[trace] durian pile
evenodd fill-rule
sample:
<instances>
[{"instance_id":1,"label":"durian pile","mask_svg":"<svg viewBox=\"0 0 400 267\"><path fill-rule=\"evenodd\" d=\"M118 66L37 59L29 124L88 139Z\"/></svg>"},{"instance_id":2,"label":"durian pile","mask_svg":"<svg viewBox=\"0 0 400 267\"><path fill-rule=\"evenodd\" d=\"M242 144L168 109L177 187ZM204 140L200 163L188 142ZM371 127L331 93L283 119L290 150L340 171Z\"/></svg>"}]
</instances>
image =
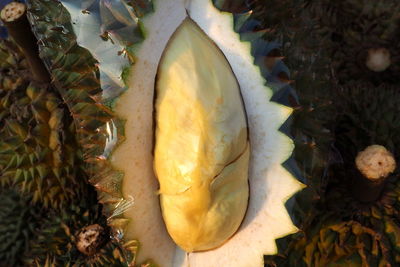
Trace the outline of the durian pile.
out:
<instances>
[{"instance_id":1,"label":"durian pile","mask_svg":"<svg viewBox=\"0 0 400 267\"><path fill-rule=\"evenodd\" d=\"M368 1L364 0L320 1L304 0L109 0L31 0L11 2L1 9L2 31L0 45L0 266L159 266L163 267L270 266L400 266L400 185L398 169L400 138L400 83L396 75L400 70L400 2L393 0Z\"/></svg>"}]
</instances>

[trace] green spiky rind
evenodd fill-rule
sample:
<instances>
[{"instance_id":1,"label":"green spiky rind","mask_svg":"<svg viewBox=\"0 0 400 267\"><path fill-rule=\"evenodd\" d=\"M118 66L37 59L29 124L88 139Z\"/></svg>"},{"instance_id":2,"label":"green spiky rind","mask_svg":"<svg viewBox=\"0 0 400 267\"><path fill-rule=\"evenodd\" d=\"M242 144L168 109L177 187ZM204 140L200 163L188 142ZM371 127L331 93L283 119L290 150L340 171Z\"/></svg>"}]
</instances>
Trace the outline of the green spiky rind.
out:
<instances>
[{"instance_id":1,"label":"green spiky rind","mask_svg":"<svg viewBox=\"0 0 400 267\"><path fill-rule=\"evenodd\" d=\"M30 205L30 198L19 194L19 193L12 189L1 189L0 192L0 261L4 267L18 266L22 266L21 255L27 251L29 243L29 240L33 238L35 229L38 225L38 221L41 213L39 208L36 206Z\"/></svg>"},{"instance_id":2,"label":"green spiky rind","mask_svg":"<svg viewBox=\"0 0 400 267\"><path fill-rule=\"evenodd\" d=\"M343 221L334 214L328 214L315 218L315 226L304 233L297 235L297 239L289 244L287 248L282 248L282 254L267 257L265 261L266 266L309 267L314 266L395 266L397 262L393 256L393 252L389 249L398 249L395 243L390 244L390 239L386 232L365 225L355 220L351 220Z\"/></svg>"},{"instance_id":3,"label":"green spiky rind","mask_svg":"<svg viewBox=\"0 0 400 267\"><path fill-rule=\"evenodd\" d=\"M358 152L373 144L379 144L385 146L388 150L393 152L396 158L400 157L396 145L400 144L400 119L397 115L399 111L400 100L399 98L398 87L386 85L377 86L367 83L350 83L338 90L336 98L341 101L337 103L339 112L335 129L336 133L336 146L340 152L345 162L352 162L356 156Z\"/></svg>"},{"instance_id":4,"label":"green spiky rind","mask_svg":"<svg viewBox=\"0 0 400 267\"><path fill-rule=\"evenodd\" d=\"M64 100L68 106L77 126L77 132L79 136L80 142L84 149L84 159L89 162L91 168L90 172L96 174L100 177L112 177L112 175L103 175L96 170L100 167L104 172L108 171L114 173L106 160L100 157L103 153L106 146L108 134L107 129L107 123L118 123L115 119L113 112L107 107L101 103L102 99L101 95L102 91L99 79L99 72L96 61L89 51L79 46L76 42L76 37L73 31L69 14L59 1L49 0L51 1L32 1L29 10L34 28L35 34L44 45L39 46L41 55L50 70L52 77ZM110 190L116 195L121 196L119 190ZM96 177L91 179L96 184ZM47 22L51 19L51 25ZM119 141L123 136L119 136ZM60 29L66 29L61 32Z\"/></svg>"},{"instance_id":5,"label":"green spiky rind","mask_svg":"<svg viewBox=\"0 0 400 267\"><path fill-rule=\"evenodd\" d=\"M396 236L398 229L398 205L396 201L399 191L392 182L388 185L382 199L369 209L354 199L349 189L349 182L354 175L354 159L357 152L369 145L376 143L388 146L390 150L396 153L398 123L395 118L398 95L398 88L387 86L373 86L382 82L393 85L393 69L398 68L392 65L387 71L377 74L365 69L365 64L360 67L354 65L356 55L361 44L364 49L366 45L377 44L379 37L371 35L366 35L366 41L371 39L371 43L354 42L350 45L345 46L342 41L337 39L337 31L347 31L346 34L355 34L346 37L349 41L360 36L361 32L356 32L353 28L345 29L350 22L359 23L358 19L365 16L365 12L370 12L373 17L377 18L378 14L387 8L391 8L395 10L393 1L385 8L383 2L347 1L334 2L330 1L305 1L305 11L311 14L306 17L316 25L313 31L326 44L322 46L331 55L337 55L322 58L333 58L333 72L332 84L346 84L345 88L331 94L330 98L334 99L335 110L332 114L338 115L337 121L332 121L329 128L336 133L336 141L330 157L334 164L325 177L323 190L317 195L320 199L311 206L311 212L305 213L307 203L296 201L300 212L307 215L309 219L302 225L303 232L278 240L279 255L265 258L267 266L331 266L372 266L384 266L388 262L394 266L398 266L398 240ZM366 240L382 236L381 251L393 251L393 253L381 258L372 253L371 242L365 240L357 243L357 247L365 247L364 251L353 253L349 251L342 259L348 257L346 261L337 261L338 255L319 250L322 241L309 245L311 238L324 229L317 222L329 220L331 224L345 223L350 224L355 223L377 235L371 234ZM389 16L382 20L371 19L379 25L387 24L397 25L391 16L398 13L389 12ZM314 263L312 258L308 258L308 265L304 261L306 245L310 255L318 255L314 259L324 257L325 263ZM396 37L387 35L383 42L389 41L392 48L397 45ZM337 246L332 240L322 245L331 249ZM341 50L347 50L347 56L338 55ZM381 27L378 31L383 29L392 32L392 27ZM392 64L398 60L392 51ZM325 219L324 215L329 216L336 219ZM356 235L352 234L350 239L355 239ZM399 175L395 174L391 179L395 179ZM362 12L364 16L359 16L358 12ZM373 9L377 14L372 14ZM293 37L294 41L300 40ZM353 5L359 5L356 9ZM320 73L317 77L323 77Z\"/></svg>"},{"instance_id":6,"label":"green spiky rind","mask_svg":"<svg viewBox=\"0 0 400 267\"><path fill-rule=\"evenodd\" d=\"M359 151L372 144L380 144L392 151L397 162L400 158L396 149L400 143L399 135L399 128L400 120L395 116L399 113L400 95L397 87L385 85L378 86L368 83L350 84L339 90L337 95L339 114L335 128L336 138L335 145L343 161L334 165L330 171L330 177L326 195L325 206L336 213L358 221L364 226L369 227L383 235L389 240L389 244L384 248L392 252L388 260L398 264L400 259L398 223L400 219L398 198L400 191L398 179L399 175L397 170L391 175L380 200L369 207L355 200L349 188L349 182L356 171L354 164L354 159ZM365 105L365 101L369 101L369 105ZM373 263L367 266L375 266Z\"/></svg>"},{"instance_id":7,"label":"green spiky rind","mask_svg":"<svg viewBox=\"0 0 400 267\"><path fill-rule=\"evenodd\" d=\"M1 39L0 42L0 67L3 71L8 70L6 72L17 69L23 69L27 67L26 63L23 56L21 52L15 44L15 43L9 40L3 39Z\"/></svg>"},{"instance_id":8,"label":"green spiky rind","mask_svg":"<svg viewBox=\"0 0 400 267\"><path fill-rule=\"evenodd\" d=\"M293 107L294 111L288 121L279 129L293 139L295 146L292 156L282 165L298 179L309 187L299 192L286 203L287 209L295 224L301 228L305 221L314 211L314 205L325 188L325 167L329 159L330 146L333 140L332 135L326 127L327 122L332 121L334 112L330 101L331 89L329 78L329 58L321 48L330 40L321 39L315 28L316 22L304 7L304 1L246 1L242 0L234 1L220 1L214 0L214 4L225 11L252 9L250 12L235 15L235 30L240 34L243 41L250 41L252 45L252 54L263 75L267 81L267 85L274 90L274 95L271 100L281 104Z\"/></svg>"},{"instance_id":9,"label":"green spiky rind","mask_svg":"<svg viewBox=\"0 0 400 267\"><path fill-rule=\"evenodd\" d=\"M47 216L41 220L40 225L37 226L34 232L34 237L30 241L29 248L23 256L24 262L27 266L86 266L90 267L111 266L126 266L126 260L123 253L114 241L108 240L104 246L92 256L87 256L79 252L76 246L76 234L83 228L89 225L96 224L102 225L108 231L106 224L106 218L102 216L101 208L96 202L96 195L94 191L90 190L85 193L86 197L80 201L77 201L67 208L60 211L51 210L47 212ZM104 236L107 237L107 231Z\"/></svg>"},{"instance_id":10,"label":"green spiky rind","mask_svg":"<svg viewBox=\"0 0 400 267\"><path fill-rule=\"evenodd\" d=\"M309 223L307 218L314 212L314 206L323 193L326 185L326 167L332 159L330 154L333 135L327 126L334 120L335 112L331 99L332 91L332 83L328 76L329 71L328 58L321 49L325 42L313 33L314 22L308 20L309 16L301 4L293 6L293 10L302 10L289 29L282 32L282 40L285 45L282 53L287 56L287 63L292 72L293 85L299 98L299 107L293 113L293 122L290 129L290 133L294 140L295 147L293 154L293 158L300 172L296 177L302 177L302 182L308 186L295 195L288 203L293 205L291 217L298 227L302 228Z\"/></svg>"},{"instance_id":11,"label":"green spiky rind","mask_svg":"<svg viewBox=\"0 0 400 267\"><path fill-rule=\"evenodd\" d=\"M14 42L5 39L1 39L0 42L0 87L2 91L10 91L22 86L25 84L23 74L25 74L27 66L26 62L21 52L15 44ZM3 110L8 103L8 100L3 100L0 105ZM4 112L1 112L0 119L5 116Z\"/></svg>"},{"instance_id":12,"label":"green spiky rind","mask_svg":"<svg viewBox=\"0 0 400 267\"><path fill-rule=\"evenodd\" d=\"M331 45L325 48L331 51L332 64L334 75L341 84L359 80L368 81L378 85L383 82L393 84L398 82L397 75L400 70L400 66L398 63L400 60L399 46L400 42L398 31L398 25L400 21L400 4L397 0L377 1L355 1L347 0L338 2L324 0L322 1L308 1L310 8L314 11L319 23L320 29L328 39L329 37L332 41ZM382 72L375 72L368 69L365 63L367 52L369 48L385 48L389 50L392 63L389 68Z\"/></svg>"},{"instance_id":13,"label":"green spiky rind","mask_svg":"<svg viewBox=\"0 0 400 267\"><path fill-rule=\"evenodd\" d=\"M84 151L84 159L88 164L88 169L90 176L90 183L94 185L98 192L98 198L100 203L104 204L104 213L117 236L122 247L126 249L125 254L128 262L134 262L139 246L137 240L124 240L123 234L127 221L122 217L123 210L117 207L127 207L129 200L124 200L121 189L123 177L122 173L114 169L108 159L114 147L123 141L124 136L123 121L116 117L112 109L113 98L104 99L102 95L103 91L100 81L100 72L97 61L88 50L79 45L72 26L71 17L67 10L58 0L35 0L29 2L29 16L35 34L39 41L40 56L44 61L52 76L53 81L74 118L80 143ZM137 18L152 10L151 1L146 0L141 2L132 2L133 7L138 13ZM140 28L140 20L135 20L136 27L129 37L137 43L144 38ZM134 56L131 52L135 44L130 41L125 49L129 60L133 60ZM88 9L82 12L89 12L90 6L99 5L98 1L89 3ZM107 25L112 25L112 21L118 18L111 16ZM116 88L117 92L122 92L125 88ZM109 37L105 38L105 42L110 41Z\"/></svg>"},{"instance_id":14,"label":"green spiky rind","mask_svg":"<svg viewBox=\"0 0 400 267\"><path fill-rule=\"evenodd\" d=\"M400 259L400 233L399 228L400 216L399 212L400 204L399 198L400 190L399 174L397 170L390 176L380 199L370 205L362 203L355 199L351 190L351 182L356 172L354 160L358 152L373 144L380 144L392 151L398 163L399 155L395 148L400 144L400 140L398 136L400 120L395 116L399 111L400 94L397 87L385 85L375 86L370 83L350 83L345 87L338 90L335 95L337 102L337 119L332 130L336 135L334 144L341 159L330 167L328 172L326 190L319 202L315 213L310 218L310 223L304 228L304 232L278 241L280 255L266 258L268 265L275 266L316 266L316 260L324 260L321 266L344 264L348 266L387 266L388 262L392 266L398 266ZM347 243L339 239L321 240L321 232L326 232L326 226L322 226L317 222L326 222L330 224L330 228L339 226L337 235L343 235L347 231L346 237ZM354 232L355 225L360 232ZM354 230L348 232L349 227Z\"/></svg>"},{"instance_id":15,"label":"green spiky rind","mask_svg":"<svg viewBox=\"0 0 400 267\"><path fill-rule=\"evenodd\" d=\"M2 86L0 90L0 116L2 126L0 132L0 171L1 175L0 182L0 187L12 186L19 189L23 193L32 194L32 202L36 203L40 202L46 207L60 208L76 197L80 196L79 185L85 182L85 176L77 177L82 173L75 165L79 166L79 152L74 136L74 128L69 127L72 121L68 121L66 111L59 97L50 91L51 89L28 82L29 77L25 68L23 57L16 47L10 41L1 41L3 49L6 45L13 60L6 59L7 65L2 65L0 69L3 74L0 79ZM69 185L77 186L71 189Z\"/></svg>"},{"instance_id":16,"label":"green spiky rind","mask_svg":"<svg viewBox=\"0 0 400 267\"><path fill-rule=\"evenodd\" d=\"M280 104L292 105L295 109L291 117L291 121L284 132L294 139L295 147L291 160L283 165L308 187L294 195L286 204L288 212L296 225L301 229L306 229L317 222L313 220L319 209L319 202L324 193L327 179L326 166L332 160L330 153L333 140L333 135L327 126L334 121L336 111L331 101L333 92L330 76L330 56L321 48L331 43L328 38L321 38L315 17L305 6L304 1L267 1L254 1L251 14L244 14L249 17L242 21L242 28L246 28L246 24L253 27L253 31L266 41L263 47L270 47L270 53L253 53L262 72L275 92L275 96L284 96L283 101L277 97L272 99ZM277 240L279 255L291 254L287 258L278 256L273 257L265 256L265 262L274 266L306 266L302 260L302 250L306 244L302 238L305 232L301 232ZM267 64L269 59L275 55L279 58L273 66ZM291 86L296 89L298 103L294 102ZM289 85L282 81L282 77L289 81ZM292 102L288 101L288 96L292 96ZM274 9L278 12L268 12ZM281 63L283 56L285 64Z\"/></svg>"},{"instance_id":17,"label":"green spiky rind","mask_svg":"<svg viewBox=\"0 0 400 267\"><path fill-rule=\"evenodd\" d=\"M400 184L397 177L392 177L380 200L372 205L364 205L353 199L345 181L337 181L333 187L334 191L328 194L326 203L320 207L321 212L313 215L312 220L313 224L302 232L293 236L290 241L283 239L278 241L279 255L266 257L266 266L365 266L369 267L378 266L397 266L400 261L400 250L399 243L400 239L399 222L399 204L398 195L400 191ZM336 170L335 177L343 177L348 180L347 173L345 169L340 173Z\"/></svg>"}]
</instances>

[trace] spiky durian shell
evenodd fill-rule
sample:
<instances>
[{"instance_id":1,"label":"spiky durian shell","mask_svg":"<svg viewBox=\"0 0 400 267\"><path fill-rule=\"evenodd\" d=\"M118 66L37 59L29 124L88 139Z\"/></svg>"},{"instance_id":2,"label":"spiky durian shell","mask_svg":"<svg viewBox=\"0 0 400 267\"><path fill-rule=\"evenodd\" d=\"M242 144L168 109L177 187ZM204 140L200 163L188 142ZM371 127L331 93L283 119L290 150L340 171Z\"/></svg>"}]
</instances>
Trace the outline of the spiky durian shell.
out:
<instances>
[{"instance_id":1,"label":"spiky durian shell","mask_svg":"<svg viewBox=\"0 0 400 267\"><path fill-rule=\"evenodd\" d=\"M3 86L0 90L1 99L0 104L1 124L2 122L0 145L0 169L1 175L0 182L1 186L16 186L21 192L33 194L32 202L41 202L47 207L60 207L73 198L79 196L79 184L85 183L85 177L79 167L80 153L77 147L74 135L74 128L66 110L59 97L48 87L28 82L29 76L25 67L20 65L22 61L22 56L16 48L13 61L6 57L4 62L12 62L1 69L3 73L1 79ZM66 185L77 185L72 189ZM13 54L9 52L8 57ZM3 41L3 45L7 42Z\"/></svg>"},{"instance_id":2,"label":"spiky durian shell","mask_svg":"<svg viewBox=\"0 0 400 267\"><path fill-rule=\"evenodd\" d=\"M400 144L399 133L399 129L400 119L396 116L400 110L399 106L400 102L400 95L397 87L385 85L377 86L367 83L362 84L350 84L346 87L341 89L337 94L339 115L334 129L336 136L335 146L342 159L331 167L329 173L329 182L325 198L326 206L338 213L349 214L350 218L357 218L361 223L366 222L377 213L368 209L374 209L380 210L387 215L382 221L393 220L398 220L397 205L395 200L398 193L398 184L397 180L399 176L397 168L388 178L389 182L386 186L385 191L378 203L373 204L371 208L367 205L364 205L355 200L349 188L352 178L356 169L354 161L357 153L366 147L373 144L379 144L385 147L392 152L397 162L400 160L397 148Z\"/></svg>"},{"instance_id":3,"label":"spiky durian shell","mask_svg":"<svg viewBox=\"0 0 400 267\"><path fill-rule=\"evenodd\" d=\"M98 62L90 52L77 43L77 38L74 32L70 16L66 8L58 0L35 0L28 3L29 9L28 14L35 34L39 41L40 55L51 73L54 83L73 116L76 127L76 134L84 151L83 157L86 164L86 170L90 177L90 181L98 191L98 198L100 203L105 204L103 212L109 219L108 223L113 227L117 238L123 238L123 229L129 221L121 216L124 210L124 203L130 203L124 200L121 189L123 174L113 169L108 159L113 148L123 140L123 122L117 118L112 110L114 103L114 98L120 94L125 88L110 84L106 86L113 95L109 97L104 97L100 76L104 79L106 73L100 73ZM127 262L135 261L135 257L138 249L138 240L125 240L121 246L125 248ZM151 1L144 1L139 3L131 2L132 6L139 16L151 10ZM129 36L136 41L143 39L139 24L133 34ZM91 9L97 10L98 1L86 4L85 9L89 14ZM127 45L125 51L119 51L131 59L132 46ZM102 36L104 42L113 42L106 30Z\"/></svg>"},{"instance_id":4,"label":"spiky durian shell","mask_svg":"<svg viewBox=\"0 0 400 267\"><path fill-rule=\"evenodd\" d=\"M398 63L400 59L399 41L400 6L399 2L394 0L372 1L354 1L347 0L343 1L307 1L316 15L321 29L326 37L330 38L332 42L330 46L326 47L331 52L334 75L341 84L359 80L368 81L378 85L383 82L392 84L397 82L397 74L400 70ZM392 63L387 69L382 72L375 72L368 68L366 64L369 49L376 49L379 48L384 48L389 51Z\"/></svg>"},{"instance_id":5,"label":"spiky durian shell","mask_svg":"<svg viewBox=\"0 0 400 267\"><path fill-rule=\"evenodd\" d=\"M13 90L22 85L24 80L21 74L21 72L23 73L27 66L22 54L14 43L10 41L6 40L0 40L0 68L1 72L0 79L0 88L2 88L2 91L9 91ZM1 105L4 109L4 100Z\"/></svg>"},{"instance_id":6,"label":"spiky durian shell","mask_svg":"<svg viewBox=\"0 0 400 267\"><path fill-rule=\"evenodd\" d=\"M400 234L398 230L399 214L399 206L398 195L400 191L398 175L391 178L380 200L370 205L361 204L354 199L344 180L352 177L346 177L346 171L340 172L335 171L333 178L343 176L342 180L335 183L332 191L327 194L325 203L320 203L319 212L313 214L311 226L305 228L302 232L292 236L290 243L283 239L278 242L280 254L266 259L266 266L394 266L398 266L400 259L400 253L399 246Z\"/></svg>"},{"instance_id":7,"label":"spiky durian shell","mask_svg":"<svg viewBox=\"0 0 400 267\"><path fill-rule=\"evenodd\" d=\"M357 172L355 164L355 159L358 153L370 145L377 144L384 146L392 152L397 162L399 159L399 154L397 148L400 143L399 133L400 120L397 115L399 111L400 95L397 86L391 86L387 85L375 86L370 83L349 83L348 85L337 90L335 95L337 110L337 116L336 121L331 128L335 135L335 140L334 147L339 160L330 168L329 177L330 175L326 198L328 204L330 200L332 204L339 213L341 209L348 210L355 206L345 201L335 202L335 198L331 199L336 193L339 200L341 195L348 194L349 190L345 190L346 187L351 185L352 178ZM392 177L397 177L397 171L396 169Z\"/></svg>"},{"instance_id":8,"label":"spiky durian shell","mask_svg":"<svg viewBox=\"0 0 400 267\"><path fill-rule=\"evenodd\" d=\"M76 142L75 126L58 94L46 86L29 83L30 77L23 55L12 41L1 40L0 45L0 77L1 87L0 116L1 127L0 150L1 184L6 187L15 187L18 191L0 188L0 226L2 245L0 249L0 266L125 266L125 256L116 243L109 240L109 228L104 232L105 244L92 256L88 257L79 252L76 247L76 235L79 230L90 224L106 224L106 218L101 215L101 206L97 204L95 191L88 188L86 174L82 171L83 167L81 151ZM48 175L36 176L24 176L21 181L15 180L15 176L24 168L41 170Z\"/></svg>"},{"instance_id":9,"label":"spiky durian shell","mask_svg":"<svg viewBox=\"0 0 400 267\"><path fill-rule=\"evenodd\" d=\"M345 266L369 264L365 266L383 266L387 263L392 263L395 267L397 260L396 222L399 218L396 214L397 205L394 200L397 194L394 184L388 185L380 201L369 208L354 199L349 188L349 182L354 175L354 160L357 152L374 143L384 144L394 153L397 142L397 103L399 98L396 88L388 86L375 86L370 83L379 83L394 84L396 78L393 63L398 61L396 52L392 52L392 65L385 71L378 74L366 68L365 58L353 57L365 52L370 47L383 46L395 48L398 44L394 35L396 29L390 26L398 25L398 19L388 16L378 20L379 15L387 12L399 3L384 6L383 2L347 1L336 2L328 1L304 1L304 9L298 8L302 12L310 15L305 18L314 25L312 34L304 30L303 38L301 33L291 40L300 53L307 51L300 41L305 39L313 42L313 35L325 51L323 58L325 62L319 62L309 65L325 64L322 72L314 73L322 80L329 81L334 86L329 97L334 103L331 115L320 117L320 121L336 134L336 142L332 150L328 148L330 163L334 163L329 172L322 168L325 175L312 176L316 182L321 181L323 186L317 195L318 199L310 209L305 205L310 203L299 201L296 210L308 218L302 226L303 232L278 241L280 256L266 257L267 266ZM342 232L356 226L364 230L349 235L348 247L334 239L321 240L319 236L331 227L341 226ZM362 19L364 24L378 22L373 34L367 35L359 29L349 28L349 23L360 24ZM338 39L338 31L346 38L345 45ZM337 90L337 83L346 84L346 88ZM365 19L366 13L373 17L370 23ZM370 239L374 240L380 244L379 252L374 244ZM320 221L325 221L333 226L321 226ZM354 41L362 36L366 42L362 43ZM398 12L389 11L394 17ZM301 96L301 87L296 89ZM308 87L313 91L313 83ZM378 221L385 221L385 226ZM396 174L390 179L396 179ZM376 240L380 235L382 240ZM395 253L386 253L391 250ZM360 11L364 16L359 16ZM318 51L316 46L313 51ZM331 65L333 70L330 74ZM362 247L366 249L355 249Z\"/></svg>"},{"instance_id":10,"label":"spiky durian shell","mask_svg":"<svg viewBox=\"0 0 400 267\"><path fill-rule=\"evenodd\" d=\"M84 160L92 163L102 159L93 157L102 155L107 141L107 124L114 116L110 108L100 103L102 91L99 79L99 71L96 65L96 61L88 51L77 44L76 37L73 32L69 14L66 10L58 1L54 0L38 1L31 1L29 10L34 26L34 31L40 41L47 44L44 46L39 46L41 56L49 68L55 84L59 90L64 100L67 104L77 126L77 134L81 144L85 150ZM90 168L90 172L96 173L96 170ZM103 166L106 172L109 167ZM94 168L98 165L95 164L90 166Z\"/></svg>"},{"instance_id":11,"label":"spiky durian shell","mask_svg":"<svg viewBox=\"0 0 400 267\"><path fill-rule=\"evenodd\" d=\"M306 1L259 1L250 1L250 5L253 9L245 27L261 34L269 47L268 53L258 55L258 65L265 74L269 85L277 91L276 99L288 99L295 108L290 120L281 130L294 139L295 145L293 155L284 165L290 172L308 186L288 201L287 205L289 213L297 226L302 227L307 217L314 212L313 206L323 192L326 184L325 173L327 163L331 161L330 152L333 136L327 126L334 120L335 110L332 104L333 83L330 79L330 58L324 47L330 44L330 40L321 36L315 16L310 9L306 8ZM292 96L296 96L296 102Z\"/></svg>"},{"instance_id":12,"label":"spiky durian shell","mask_svg":"<svg viewBox=\"0 0 400 267\"><path fill-rule=\"evenodd\" d=\"M399 156L396 148L400 142L399 131L400 119L397 115L399 111L400 100L397 86L391 86L387 85L375 86L369 83L350 83L338 90L337 97L338 101L337 103L339 112L337 122L335 126L336 138L336 146L341 153L345 162L352 161L359 151L372 144L381 144L394 153L396 158Z\"/></svg>"},{"instance_id":13,"label":"spiky durian shell","mask_svg":"<svg viewBox=\"0 0 400 267\"><path fill-rule=\"evenodd\" d=\"M38 225L38 221L41 214L40 209L34 205L30 205L30 198L19 194L19 193L12 189L0 189L0 261L3 267L19 266L22 264L21 257L28 249L29 245L29 240L33 238L35 229Z\"/></svg>"},{"instance_id":14,"label":"spiky durian shell","mask_svg":"<svg viewBox=\"0 0 400 267\"><path fill-rule=\"evenodd\" d=\"M390 244L390 239L388 234L383 232L378 229L364 225L355 220L342 220L332 213L326 213L314 218L314 226L308 229L304 232L296 235L288 247L281 247L281 253L275 256L272 262L270 257L266 261L266 266L309 267L314 266L396 266L397 261L393 256L393 252L398 246L394 243Z\"/></svg>"},{"instance_id":15,"label":"spiky durian shell","mask_svg":"<svg viewBox=\"0 0 400 267\"><path fill-rule=\"evenodd\" d=\"M110 233L106 223L106 218L102 216L101 207L96 202L96 194L93 189L86 190L85 197L80 200L77 200L68 207L61 210L52 210L48 211L46 217L41 218L40 224L34 230L34 237L30 239L29 250L25 251L23 258L24 263L28 266L86 266L90 267L101 266L125 266L125 256L116 243L110 240ZM100 233L103 237L104 241L94 255L88 256L80 252L77 248L77 235L82 228L94 224L98 224L104 227L104 232Z\"/></svg>"},{"instance_id":16,"label":"spiky durian shell","mask_svg":"<svg viewBox=\"0 0 400 267\"><path fill-rule=\"evenodd\" d=\"M400 95L397 87L385 85L375 86L371 83L351 84L346 87L339 89L335 95L337 110L336 124L332 124L332 130L336 135L334 146L337 159L329 168L327 175L327 184L320 200L315 207L315 211L301 234L297 234L290 239L283 239L278 242L281 253L277 256L267 258L268 264L280 266L316 266L320 264L324 266L344 264L348 266L398 266L400 258L399 242L400 236L398 229L400 217L398 196L400 192L399 174L397 170L390 176L380 199L374 203L366 204L357 200L352 192L352 181L356 171L354 161L357 153L372 144L381 144L394 153L397 163L400 158L396 149L400 143L398 135L400 122L398 118ZM326 233L329 233L329 239L325 238Z\"/></svg>"}]
</instances>

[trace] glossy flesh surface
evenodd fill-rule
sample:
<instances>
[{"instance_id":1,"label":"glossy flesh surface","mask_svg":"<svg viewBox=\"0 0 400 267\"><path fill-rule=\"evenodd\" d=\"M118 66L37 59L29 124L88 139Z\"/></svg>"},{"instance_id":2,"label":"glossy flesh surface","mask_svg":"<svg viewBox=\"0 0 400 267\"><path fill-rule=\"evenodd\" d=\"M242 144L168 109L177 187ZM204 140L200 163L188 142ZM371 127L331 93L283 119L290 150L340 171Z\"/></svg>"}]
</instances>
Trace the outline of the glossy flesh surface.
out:
<instances>
[{"instance_id":1,"label":"glossy flesh surface","mask_svg":"<svg viewBox=\"0 0 400 267\"><path fill-rule=\"evenodd\" d=\"M160 199L163 217L170 235L178 245L188 252L211 249L221 245L236 232L245 214L249 198L248 177L248 170L250 150L248 139L246 117L238 83L227 60L221 51L191 19L186 18L171 38L164 52L158 69L156 85L156 100L155 104L156 116L155 172L160 184Z\"/></svg>"}]
</instances>

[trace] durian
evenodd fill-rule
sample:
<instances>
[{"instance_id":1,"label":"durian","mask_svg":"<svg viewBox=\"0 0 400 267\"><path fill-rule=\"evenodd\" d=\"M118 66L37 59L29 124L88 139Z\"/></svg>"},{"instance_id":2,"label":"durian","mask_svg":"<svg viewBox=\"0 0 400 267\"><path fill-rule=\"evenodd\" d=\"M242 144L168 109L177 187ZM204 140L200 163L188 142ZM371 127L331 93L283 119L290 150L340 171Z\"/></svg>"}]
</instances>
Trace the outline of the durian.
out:
<instances>
[{"instance_id":1,"label":"durian","mask_svg":"<svg viewBox=\"0 0 400 267\"><path fill-rule=\"evenodd\" d=\"M398 236L398 226L399 214L398 210L399 178L398 171L394 164L399 158L396 148L400 141L397 135L399 119L396 115L399 111L399 92L397 87L385 85L375 86L370 83L349 83L347 87L339 89L335 95L337 112L336 122L332 124L332 130L336 135L334 146L338 159L330 164L327 172L325 189L321 192L319 200L314 205L314 212L310 214L302 228L302 232L278 241L280 251L277 256L267 257L267 266L323 266L388 266L395 266L399 264ZM372 183L378 183L378 188L357 182L358 175L362 175L357 167L356 158L366 147L379 152L383 152L388 163L387 178ZM370 176L368 171L364 176Z\"/></svg>"},{"instance_id":2,"label":"durian","mask_svg":"<svg viewBox=\"0 0 400 267\"><path fill-rule=\"evenodd\" d=\"M67 185L75 185L78 189L85 181L85 177L81 169L81 180L77 179L79 170L75 165L79 164L80 152L76 150L75 131L71 121L66 115L61 99L47 87L36 83L29 82L29 76L26 70L26 62L16 46L3 39L0 44L5 56L5 46L8 42L9 49L15 50L7 55L14 58L2 58L1 62L9 62L0 67L2 74L0 81L3 85L0 89L0 112L2 125L0 143L0 186L13 186L25 193L33 193L32 202L42 202L46 207L60 208L74 198L80 196L79 190L71 190Z\"/></svg>"},{"instance_id":3,"label":"durian","mask_svg":"<svg viewBox=\"0 0 400 267\"><path fill-rule=\"evenodd\" d=\"M124 245L135 254L128 261L135 264L149 258L162 266L220 266L228 265L245 266L261 266L263 262L263 253L276 253L275 238L297 231L290 219L284 206L285 201L295 192L303 187L294 175L282 166L286 160L292 171L296 169L295 163L289 161L293 148L293 142L279 130L289 117L296 102L288 72L279 57L266 65L263 60L265 55L272 50L268 43L260 38L262 34L250 28L251 12L236 16L216 9L210 1L203 0L187 1L154 1L154 14L150 5L129 7L124 1L115 1L107 5L97 1L79 3L35 0L30 2L30 17L35 33L39 40L41 55L52 75L54 82L74 117L80 139L92 177L91 181L100 192L99 200L107 205L105 211L116 233L123 233ZM157 194L158 186L153 170L153 100L155 79L162 52L173 33L188 15L223 53L226 60L238 82L243 99L249 131L250 149L249 177L250 193L249 205L241 227L226 243L216 249L200 253L191 253L187 258L185 252L177 248L168 235L161 216ZM125 67L124 55L135 63L129 73ZM125 88L119 74L128 82ZM246 136L240 138L240 142L246 142ZM187 71L196 69L191 65ZM268 70L267 65L275 71ZM236 224L242 220L236 219ZM120 146L114 151L116 145Z\"/></svg>"}]
</instances>

